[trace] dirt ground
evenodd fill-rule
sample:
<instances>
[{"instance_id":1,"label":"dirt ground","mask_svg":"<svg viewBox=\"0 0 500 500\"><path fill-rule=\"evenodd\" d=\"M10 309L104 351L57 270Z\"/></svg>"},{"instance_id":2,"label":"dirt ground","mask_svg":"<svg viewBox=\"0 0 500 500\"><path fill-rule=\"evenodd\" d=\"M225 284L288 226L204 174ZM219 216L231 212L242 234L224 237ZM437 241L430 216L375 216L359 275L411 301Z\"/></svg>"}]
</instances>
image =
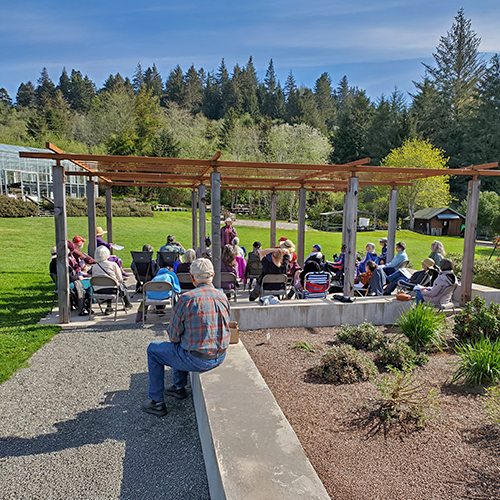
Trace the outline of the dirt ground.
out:
<instances>
[{"instance_id":1,"label":"dirt ground","mask_svg":"<svg viewBox=\"0 0 500 500\"><path fill-rule=\"evenodd\" d=\"M431 355L428 365L414 371L420 381L439 387L439 412L436 418L427 423L424 429L405 433L397 428L385 435L381 432L371 435L365 419L379 397L378 389L370 382L348 385L333 385L321 383L309 376L308 370L318 364L324 351L330 347L335 338L335 328L292 328L241 332L241 339L297 435L306 453L328 491L332 499L353 500L399 499L403 500L442 499L500 499L500 430L487 421L479 391L448 383L456 367L450 363L458 359L451 351ZM292 347L303 340L315 346L315 352L306 352ZM270 341L265 339L270 332Z\"/></svg>"}]
</instances>

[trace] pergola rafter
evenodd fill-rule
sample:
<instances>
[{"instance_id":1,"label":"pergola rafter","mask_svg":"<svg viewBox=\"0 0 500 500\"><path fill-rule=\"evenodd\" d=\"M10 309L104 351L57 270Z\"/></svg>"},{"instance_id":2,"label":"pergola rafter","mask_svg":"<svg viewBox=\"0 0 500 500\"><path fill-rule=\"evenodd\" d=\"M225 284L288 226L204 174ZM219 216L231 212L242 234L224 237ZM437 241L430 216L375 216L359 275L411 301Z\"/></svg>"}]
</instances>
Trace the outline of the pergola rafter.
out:
<instances>
[{"instance_id":1,"label":"pergola rafter","mask_svg":"<svg viewBox=\"0 0 500 500\"><path fill-rule=\"evenodd\" d=\"M20 157L54 159L54 195L56 206L56 231L58 254L58 278L60 322L69 322L69 288L67 272L66 223L64 181L64 175L89 177L87 192L96 184L93 179L98 178L98 184L106 186L108 225L112 225L111 202L111 186L146 186L188 188L192 190L193 210L196 210L196 189L199 193L200 207L200 246L204 246L205 228L205 189L210 187L212 194L212 213L220 216L220 189L241 190L271 190L271 245L276 237L276 191L299 191L299 223L297 245L298 261L302 264L304 254L305 232L305 191L345 191L343 240L349 244L346 259L344 295L353 295L357 218L357 205L358 191L365 186L391 186L388 239L390 243L388 257L392 259L395 239L397 199L397 187L411 186L414 180L442 176L470 176L466 232L464 244L464 259L461 303L470 300L472 287L472 269L477 218L478 195L481 176L499 176L500 171L490 170L497 167L499 163L490 163L454 169L401 168L369 165L370 157L339 165L273 163L219 160L222 153L218 152L210 159L164 158L77 154L67 153L49 143L46 147L54 152L20 152ZM212 216L212 236L216 286L220 283L220 217ZM89 198L89 241L95 240L95 200ZM64 170L61 160L69 160L86 172ZM193 214L193 246L197 237L195 213ZM94 220L92 226L90 217L92 211Z\"/></svg>"}]
</instances>

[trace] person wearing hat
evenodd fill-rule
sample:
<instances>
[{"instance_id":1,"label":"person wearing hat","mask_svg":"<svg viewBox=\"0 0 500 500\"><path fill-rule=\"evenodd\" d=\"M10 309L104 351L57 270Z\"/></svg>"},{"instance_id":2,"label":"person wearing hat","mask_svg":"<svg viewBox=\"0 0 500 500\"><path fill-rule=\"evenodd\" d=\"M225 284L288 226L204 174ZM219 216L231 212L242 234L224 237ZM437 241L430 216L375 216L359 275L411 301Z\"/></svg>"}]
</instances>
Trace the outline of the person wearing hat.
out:
<instances>
[{"instance_id":1,"label":"person wearing hat","mask_svg":"<svg viewBox=\"0 0 500 500\"><path fill-rule=\"evenodd\" d=\"M86 264L90 265L95 264L95 260L91 257L82 251L84 244L87 240L80 236L75 236L72 241L75 246L75 249L73 253L80 263L81 266L82 261Z\"/></svg>"},{"instance_id":2,"label":"person wearing hat","mask_svg":"<svg viewBox=\"0 0 500 500\"><path fill-rule=\"evenodd\" d=\"M445 258L440 261L440 268L441 272L434 282L431 287L424 287L417 290L415 297L417 304L424 302L436 306L443 305L452 302L452 292L449 287L457 284L457 278L454 273L454 263L450 260Z\"/></svg>"},{"instance_id":3,"label":"person wearing hat","mask_svg":"<svg viewBox=\"0 0 500 500\"><path fill-rule=\"evenodd\" d=\"M384 237L378 240L382 248L381 253L379 257L379 264L385 264L387 260L387 252L388 250L387 245L388 239Z\"/></svg>"},{"instance_id":4,"label":"person wearing hat","mask_svg":"<svg viewBox=\"0 0 500 500\"><path fill-rule=\"evenodd\" d=\"M235 229L232 224L232 220L229 216L225 221L225 225L221 229L221 250L226 245L231 245L234 238L237 237L237 233Z\"/></svg>"},{"instance_id":5,"label":"person wearing hat","mask_svg":"<svg viewBox=\"0 0 500 500\"><path fill-rule=\"evenodd\" d=\"M98 226L96 229L96 249L101 246L105 246L109 250L111 254L113 248L112 244L105 242L102 238L103 235L107 233L107 231L104 231L103 228ZM115 256L110 254L109 260L112 262L116 262L120 269L123 277L128 277L131 275L123 270L122 260Z\"/></svg>"},{"instance_id":6,"label":"person wearing hat","mask_svg":"<svg viewBox=\"0 0 500 500\"><path fill-rule=\"evenodd\" d=\"M320 244L316 244L312 246L314 247L312 252L308 254L304 261L306 263L309 259L313 259L321 263L323 259L323 255L321 252L322 248Z\"/></svg>"},{"instance_id":7,"label":"person wearing hat","mask_svg":"<svg viewBox=\"0 0 500 500\"><path fill-rule=\"evenodd\" d=\"M297 256L295 252L295 246L294 249L291 253L290 260L291 258L291 262L296 262L297 260ZM279 240L279 244L281 248L281 243L287 241L292 241L287 238L288 237L281 237Z\"/></svg>"},{"instance_id":8,"label":"person wearing hat","mask_svg":"<svg viewBox=\"0 0 500 500\"><path fill-rule=\"evenodd\" d=\"M388 285L384 291L384 295L390 295L396 288L400 282L404 282L413 285L421 284L428 275L430 275L430 281L431 287L439 272L435 267L435 264L434 260L428 257L421 262L422 266L422 269L410 275L408 269L401 269L387 277Z\"/></svg>"}]
</instances>

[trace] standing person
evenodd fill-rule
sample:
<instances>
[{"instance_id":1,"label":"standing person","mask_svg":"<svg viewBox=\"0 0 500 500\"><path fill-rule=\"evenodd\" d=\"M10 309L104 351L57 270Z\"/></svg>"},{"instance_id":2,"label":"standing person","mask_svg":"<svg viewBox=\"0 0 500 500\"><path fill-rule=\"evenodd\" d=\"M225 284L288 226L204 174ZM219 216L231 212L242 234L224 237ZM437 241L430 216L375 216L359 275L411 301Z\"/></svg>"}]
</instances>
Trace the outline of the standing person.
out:
<instances>
[{"instance_id":1,"label":"standing person","mask_svg":"<svg viewBox=\"0 0 500 500\"><path fill-rule=\"evenodd\" d=\"M439 266L442 259L445 258L446 253L444 247L444 246L441 241L434 240L434 241L431 245L431 254L430 252L429 258L434 260L436 266L440 267Z\"/></svg>"},{"instance_id":2,"label":"standing person","mask_svg":"<svg viewBox=\"0 0 500 500\"><path fill-rule=\"evenodd\" d=\"M381 253L379 257L379 264L386 264L387 258L387 254L388 250L387 245L388 239L384 237L378 240L382 248Z\"/></svg>"},{"instance_id":3,"label":"standing person","mask_svg":"<svg viewBox=\"0 0 500 500\"><path fill-rule=\"evenodd\" d=\"M237 233L235 229L232 224L232 219L228 217L225 221L225 225L221 229L221 248L228 244L230 245L235 237L237 237Z\"/></svg>"},{"instance_id":4,"label":"standing person","mask_svg":"<svg viewBox=\"0 0 500 500\"><path fill-rule=\"evenodd\" d=\"M229 303L224 293L212 285L214 271L212 263L208 259L200 258L191 263L190 272L195 289L182 294L173 309L168 331L170 342L157 341L150 343L147 350L149 379L148 399L142 406L143 411L160 417L167 414L163 394L181 399L187 398L186 388L188 372L206 372L220 365L224 360L230 337L229 319L230 315ZM173 385L164 390L164 366L172 366L173 376Z\"/></svg>"}]
</instances>

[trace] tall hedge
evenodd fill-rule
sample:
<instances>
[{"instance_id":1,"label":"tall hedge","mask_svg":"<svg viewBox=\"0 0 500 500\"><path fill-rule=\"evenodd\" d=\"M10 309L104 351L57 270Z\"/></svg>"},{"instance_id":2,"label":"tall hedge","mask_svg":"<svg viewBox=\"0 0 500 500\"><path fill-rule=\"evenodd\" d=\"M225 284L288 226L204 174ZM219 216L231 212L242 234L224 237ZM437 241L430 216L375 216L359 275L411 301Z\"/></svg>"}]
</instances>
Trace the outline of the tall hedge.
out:
<instances>
[{"instance_id":1,"label":"tall hedge","mask_svg":"<svg viewBox=\"0 0 500 500\"><path fill-rule=\"evenodd\" d=\"M25 217L29 217L38 216L39 212L39 207L35 204L33 202L25 201L21 199L12 198L8 196L4 195L0 195L0 217L4 218Z\"/></svg>"},{"instance_id":2,"label":"tall hedge","mask_svg":"<svg viewBox=\"0 0 500 500\"><path fill-rule=\"evenodd\" d=\"M151 217L154 215L149 204L140 202L134 202L119 200L112 200L112 211L114 217ZM66 198L66 209L68 217L86 217L88 213L87 210L87 198ZM106 216L106 203L105 198L96 198L96 216Z\"/></svg>"}]
</instances>

